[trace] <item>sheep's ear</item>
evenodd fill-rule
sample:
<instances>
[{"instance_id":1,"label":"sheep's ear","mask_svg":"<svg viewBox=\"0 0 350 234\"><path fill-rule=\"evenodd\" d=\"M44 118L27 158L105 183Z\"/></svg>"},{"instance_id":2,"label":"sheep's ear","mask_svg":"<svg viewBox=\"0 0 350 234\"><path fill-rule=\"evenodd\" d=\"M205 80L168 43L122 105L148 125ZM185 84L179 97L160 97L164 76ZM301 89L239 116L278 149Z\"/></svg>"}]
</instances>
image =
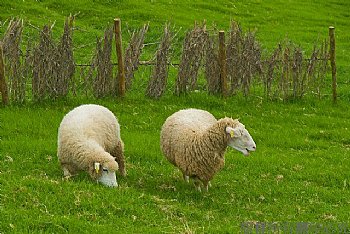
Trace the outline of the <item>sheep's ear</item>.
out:
<instances>
[{"instance_id":1,"label":"sheep's ear","mask_svg":"<svg viewBox=\"0 0 350 234\"><path fill-rule=\"evenodd\" d=\"M230 135L232 139L233 138L239 136L239 132L238 129L235 129L231 127L226 127L226 133Z\"/></svg>"},{"instance_id":2,"label":"sheep's ear","mask_svg":"<svg viewBox=\"0 0 350 234\"><path fill-rule=\"evenodd\" d=\"M98 174L101 166L99 162L95 162L94 165L94 169L97 174Z\"/></svg>"}]
</instances>

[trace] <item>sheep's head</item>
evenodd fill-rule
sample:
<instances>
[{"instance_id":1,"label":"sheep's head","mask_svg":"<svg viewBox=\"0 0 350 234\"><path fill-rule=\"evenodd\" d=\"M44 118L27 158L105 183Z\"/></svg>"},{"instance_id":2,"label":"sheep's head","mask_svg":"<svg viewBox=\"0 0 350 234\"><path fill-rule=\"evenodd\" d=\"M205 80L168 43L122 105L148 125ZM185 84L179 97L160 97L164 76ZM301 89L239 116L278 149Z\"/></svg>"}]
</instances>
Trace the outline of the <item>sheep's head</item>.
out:
<instances>
[{"instance_id":1,"label":"sheep's head","mask_svg":"<svg viewBox=\"0 0 350 234\"><path fill-rule=\"evenodd\" d=\"M232 126L227 126L225 130L228 135L229 139L228 142L228 146L229 146L241 152L246 156L248 156L250 151L255 151L256 149L256 145L254 141L249 133L245 128L245 126L241 123L237 121L238 123L234 125L236 126L230 127Z\"/></svg>"},{"instance_id":2,"label":"sheep's head","mask_svg":"<svg viewBox=\"0 0 350 234\"><path fill-rule=\"evenodd\" d=\"M118 164L117 162L113 160L114 161L104 162L106 163L95 162L94 165L94 170L97 175L97 181L109 187L117 187L118 185L116 177L116 172L118 169Z\"/></svg>"}]
</instances>

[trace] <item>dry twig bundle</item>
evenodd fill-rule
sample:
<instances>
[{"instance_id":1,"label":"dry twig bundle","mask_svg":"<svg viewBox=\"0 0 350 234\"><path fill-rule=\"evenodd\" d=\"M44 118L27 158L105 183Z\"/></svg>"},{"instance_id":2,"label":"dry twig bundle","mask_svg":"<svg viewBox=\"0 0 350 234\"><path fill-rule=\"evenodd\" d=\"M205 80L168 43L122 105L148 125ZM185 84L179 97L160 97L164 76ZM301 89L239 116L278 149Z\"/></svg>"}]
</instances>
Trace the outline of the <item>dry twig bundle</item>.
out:
<instances>
[{"instance_id":1,"label":"dry twig bundle","mask_svg":"<svg viewBox=\"0 0 350 234\"><path fill-rule=\"evenodd\" d=\"M193 30L187 32L183 45L182 57L179 68L178 75L175 86L175 94L180 95L178 94L185 93L189 90L195 89L197 82L199 69L201 65L203 57L204 57L205 47L208 42L208 34L206 31L206 25L204 22L203 25L199 26L196 24Z\"/></svg>"},{"instance_id":2,"label":"dry twig bundle","mask_svg":"<svg viewBox=\"0 0 350 234\"><path fill-rule=\"evenodd\" d=\"M227 74L229 83L231 84L230 89L230 93L235 93L240 89L242 80L242 71L243 73L241 56L242 52L243 37L241 28L235 21L231 21L231 28L229 34L229 40L227 46Z\"/></svg>"},{"instance_id":3,"label":"dry twig bundle","mask_svg":"<svg viewBox=\"0 0 350 234\"><path fill-rule=\"evenodd\" d=\"M45 25L43 29L40 33L40 40L38 45L34 48L33 55L33 71L32 88L32 92L34 100L41 100L45 98L50 92L48 91L54 89L52 84L53 74L52 76L53 70L53 66L55 66L55 62L56 56L54 52L55 46L52 37L51 27Z\"/></svg>"},{"instance_id":4,"label":"dry twig bundle","mask_svg":"<svg viewBox=\"0 0 350 234\"><path fill-rule=\"evenodd\" d=\"M2 41L3 43L3 51L5 59L5 72L8 78L9 83L8 87L9 87L10 100L11 99L16 102L25 102L26 87L27 77L23 76L23 70L24 68L21 62L21 54L22 56L21 46L23 27L23 19L12 19L9 24Z\"/></svg>"},{"instance_id":5,"label":"dry twig bundle","mask_svg":"<svg viewBox=\"0 0 350 234\"><path fill-rule=\"evenodd\" d=\"M147 90L146 93L147 96L153 98L158 98L163 95L166 89L168 73L168 66L170 49L172 38L172 33L170 30L170 25L168 24L167 23L164 29L164 33L156 55L156 64L153 70L152 75L148 84Z\"/></svg>"},{"instance_id":6,"label":"dry twig bundle","mask_svg":"<svg viewBox=\"0 0 350 234\"><path fill-rule=\"evenodd\" d=\"M113 68L111 60L112 45L113 33L113 27L109 27L105 30L104 39L97 39L96 50L96 55L95 59L93 63L97 70L97 75L93 82L93 92L95 97L103 97L109 95L115 94L115 88L116 82L113 78Z\"/></svg>"},{"instance_id":7,"label":"dry twig bundle","mask_svg":"<svg viewBox=\"0 0 350 234\"><path fill-rule=\"evenodd\" d=\"M267 97L271 97L272 90L273 86L274 76L276 66L278 61L280 60L282 48L281 44L279 44L277 48L276 48L271 56L266 62L266 68L264 77L263 75L264 86L264 90Z\"/></svg>"},{"instance_id":8,"label":"dry twig bundle","mask_svg":"<svg viewBox=\"0 0 350 234\"><path fill-rule=\"evenodd\" d=\"M313 91L318 97L319 98L321 98L321 93L322 89L326 86L325 83L325 79L327 72L329 55L329 51L328 46L329 44L327 40L323 40L325 41L321 44L319 51L320 50L317 63L316 66L316 73Z\"/></svg>"},{"instance_id":9,"label":"dry twig bundle","mask_svg":"<svg viewBox=\"0 0 350 234\"><path fill-rule=\"evenodd\" d=\"M55 98L64 97L68 94L70 85L72 84L75 71L75 64L73 56L72 31L73 18L69 17L65 22L64 31L60 41L57 45L52 37L52 30L53 26L46 25L40 33L40 40L38 45L34 48L33 57L33 69L32 92L35 100L41 100L45 98Z\"/></svg>"},{"instance_id":10,"label":"dry twig bundle","mask_svg":"<svg viewBox=\"0 0 350 234\"><path fill-rule=\"evenodd\" d=\"M318 48L315 44L310 59L305 59L301 48L296 46L289 42L284 44L280 43L278 47L270 58L265 64L264 84L265 88L265 93L268 98L280 98L284 100L301 98L307 94L315 94L320 97L322 88L324 87L324 78L326 74L328 53L327 52L327 41Z\"/></svg>"},{"instance_id":11,"label":"dry twig bundle","mask_svg":"<svg viewBox=\"0 0 350 234\"><path fill-rule=\"evenodd\" d=\"M283 100L301 98L307 95L315 95L320 98L324 87L329 57L327 40L320 46L314 46L310 58L305 58L302 49L289 42L280 43L266 61L262 61L260 46L252 32L244 34L238 24L232 21L225 52L227 56L226 65L228 81L230 85L230 93L234 94L241 90L244 96L249 95L251 86L262 81L264 88L264 94L271 99L279 98ZM45 25L40 32L40 38L38 42L33 42L29 37L25 53L21 51L23 20L19 19L11 20L2 40L5 62L5 72L9 82L8 87L11 101L24 102L26 98L26 85L31 79L32 93L34 100L41 100L45 98L56 98L66 96L70 91L75 92L75 67L72 38L74 17L69 17L65 22L63 34L57 44L52 37L52 26ZM207 81L208 92L212 94L222 93L217 35L209 36L204 23L187 32L183 45L183 49L177 77L175 84L175 94L185 93L196 88L199 70L205 55L205 77ZM96 97L116 94L116 81L113 76L113 65L111 61L113 33L112 27L107 27L103 39L97 39L96 50L91 66L87 69L81 69L80 74L84 79L83 83L86 94L90 91ZM172 34L167 24L157 52L155 65L146 91L146 95L153 98L159 98L166 90L169 65L169 58ZM130 43L125 53L126 88L130 90L135 72L140 64L140 58L148 25L144 25L142 29L133 33ZM261 76L261 80L256 80L257 75Z\"/></svg>"},{"instance_id":12,"label":"dry twig bundle","mask_svg":"<svg viewBox=\"0 0 350 234\"><path fill-rule=\"evenodd\" d=\"M58 97L63 97L67 95L69 90L69 84L74 89L74 81L73 79L75 71L75 63L73 55L73 44L72 39L73 29L72 27L74 18L69 16L65 22L63 34L57 48L57 62L58 64L57 71L56 90Z\"/></svg>"},{"instance_id":13,"label":"dry twig bundle","mask_svg":"<svg viewBox=\"0 0 350 234\"><path fill-rule=\"evenodd\" d=\"M209 93L212 94L216 94L221 93L221 92L220 69L218 51L218 45L217 41L213 37L209 37L206 47L205 68L205 77L207 81L207 88Z\"/></svg>"},{"instance_id":14,"label":"dry twig bundle","mask_svg":"<svg viewBox=\"0 0 350 234\"><path fill-rule=\"evenodd\" d=\"M145 35L148 30L149 24L145 24L142 29L136 32L133 32L130 43L129 44L125 52L125 70L126 88L127 90L131 88L134 76L134 72L138 69L140 56L143 48L144 44Z\"/></svg>"},{"instance_id":15,"label":"dry twig bundle","mask_svg":"<svg viewBox=\"0 0 350 234\"><path fill-rule=\"evenodd\" d=\"M96 72L96 68L95 64L96 56L93 56L93 57L90 64L86 66L81 66L80 69L79 75L82 82L82 86L83 92L87 98L92 92L93 94L93 87L94 79Z\"/></svg>"},{"instance_id":16,"label":"dry twig bundle","mask_svg":"<svg viewBox=\"0 0 350 234\"><path fill-rule=\"evenodd\" d=\"M246 97L248 95L253 81L253 78L262 72L261 61L261 52L260 45L257 41L255 37L255 33L251 32L250 32L245 35L245 37L243 43L243 55L242 53L243 66L240 68L243 69L242 76L242 85L243 93Z\"/></svg>"},{"instance_id":17,"label":"dry twig bundle","mask_svg":"<svg viewBox=\"0 0 350 234\"><path fill-rule=\"evenodd\" d=\"M242 31L239 25L234 21L232 21L229 36L229 41L227 47L227 69L228 79L231 84L231 93L235 93L241 88L245 96L249 95L250 86L252 85L253 79L257 74L262 72L261 63L261 51L260 46L255 37L255 32L248 32L247 34L243 35Z\"/></svg>"}]
</instances>

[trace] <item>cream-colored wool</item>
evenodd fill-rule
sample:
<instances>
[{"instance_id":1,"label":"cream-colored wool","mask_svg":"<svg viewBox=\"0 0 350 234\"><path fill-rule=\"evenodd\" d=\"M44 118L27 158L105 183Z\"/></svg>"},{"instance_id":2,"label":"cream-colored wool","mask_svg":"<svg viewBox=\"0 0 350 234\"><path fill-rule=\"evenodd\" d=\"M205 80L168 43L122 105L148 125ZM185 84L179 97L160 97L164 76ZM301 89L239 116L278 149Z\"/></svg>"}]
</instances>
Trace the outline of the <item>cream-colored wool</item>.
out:
<instances>
[{"instance_id":1,"label":"cream-colored wool","mask_svg":"<svg viewBox=\"0 0 350 234\"><path fill-rule=\"evenodd\" d=\"M181 110L168 117L162 127L160 140L161 144L161 149L168 161L177 167L182 171L184 178L194 178L196 187L199 189L198 178L203 184L207 191L208 184L215 174L224 166L225 160L224 156L227 146L236 143L230 143L232 140L230 135L227 131L227 127L234 129L242 128L238 134L243 131L247 132L247 142L243 149L247 151L246 155L255 150L255 144L248 133L240 122L231 118L224 118L217 120L213 115L206 111L195 109Z\"/></svg>"},{"instance_id":2,"label":"cream-colored wool","mask_svg":"<svg viewBox=\"0 0 350 234\"><path fill-rule=\"evenodd\" d=\"M77 174L81 170L88 172L93 179L98 179L102 174L103 169L113 172L118 171L118 164L120 174L126 176L124 153L123 152L124 146L120 136L120 126L114 114L105 107L97 105L90 104L77 107L71 111L63 118L58 131L58 157L65 176L69 176ZM100 163L101 168L96 169L95 163Z\"/></svg>"}]
</instances>

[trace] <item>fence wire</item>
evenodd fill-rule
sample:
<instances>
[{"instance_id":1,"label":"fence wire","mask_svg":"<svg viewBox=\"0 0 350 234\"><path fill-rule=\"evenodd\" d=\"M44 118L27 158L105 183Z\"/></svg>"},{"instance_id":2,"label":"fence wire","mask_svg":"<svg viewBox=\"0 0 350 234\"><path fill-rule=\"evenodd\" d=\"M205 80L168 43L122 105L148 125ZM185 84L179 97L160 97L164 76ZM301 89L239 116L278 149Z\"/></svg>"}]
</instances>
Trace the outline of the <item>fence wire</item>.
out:
<instances>
[{"instance_id":1,"label":"fence wire","mask_svg":"<svg viewBox=\"0 0 350 234\"><path fill-rule=\"evenodd\" d=\"M113 28L108 25L102 37L96 39L95 50L90 63L85 65L76 64L73 51L73 25L74 17L68 17L65 22L62 35L57 42L52 35L53 25L46 25L39 32L39 37L29 38L25 46L22 45L22 35L25 24L22 19L13 19L8 23L8 27L2 38L5 62L5 71L9 89L10 98L11 102L23 102L29 99L37 101L65 97L70 94L74 95L83 94L97 98L116 95L117 89L116 64L112 62L113 40ZM313 95L321 98L326 87L325 78L328 70L329 44L325 39L320 45L316 44L308 58L301 48L286 40L278 44L275 50L269 55L263 57L260 43L256 39L255 32L244 32L237 22L232 21L226 43L226 59L228 91L229 96L241 93L245 96L251 95L253 85L261 88L264 96L270 99L293 99L302 98L307 95ZM126 88L128 92L134 89L141 91L151 98L160 98L167 90L169 86L173 88L173 93L178 95L198 89L198 82L203 76L204 89L210 94L222 94L217 30L208 30L205 21L201 24L195 24L193 29L187 31L182 46L182 51L179 64L173 69L177 74L174 81L169 81L169 66L172 65L171 51L174 32L167 23L157 49L155 59L146 62L140 60L144 47L149 25L145 24L141 29L134 31L124 53L126 84ZM138 69L145 64L148 68ZM135 82L137 78L143 81Z\"/></svg>"}]
</instances>

